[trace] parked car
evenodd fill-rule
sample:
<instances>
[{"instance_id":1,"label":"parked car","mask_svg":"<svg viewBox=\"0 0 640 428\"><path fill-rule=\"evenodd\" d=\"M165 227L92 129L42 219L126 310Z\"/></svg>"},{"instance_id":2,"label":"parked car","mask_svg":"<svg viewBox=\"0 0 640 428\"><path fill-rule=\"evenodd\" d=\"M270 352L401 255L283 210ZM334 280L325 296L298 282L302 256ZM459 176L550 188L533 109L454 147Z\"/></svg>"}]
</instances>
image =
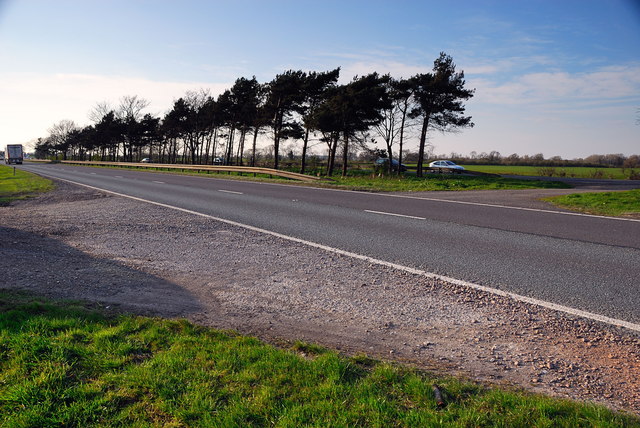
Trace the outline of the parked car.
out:
<instances>
[{"instance_id":1,"label":"parked car","mask_svg":"<svg viewBox=\"0 0 640 428\"><path fill-rule=\"evenodd\" d=\"M437 160L430 163L428 167L441 170L446 170L451 172L460 173L465 170L465 168L456 164L449 160Z\"/></svg>"},{"instance_id":2,"label":"parked car","mask_svg":"<svg viewBox=\"0 0 640 428\"><path fill-rule=\"evenodd\" d=\"M402 164L399 163L397 159L392 159L392 170L394 171L398 171L403 172L407 171L407 169L406 165ZM388 158L378 158L375 162L376 167L380 167L385 166L385 168L388 164L389 160Z\"/></svg>"},{"instance_id":3,"label":"parked car","mask_svg":"<svg viewBox=\"0 0 640 428\"><path fill-rule=\"evenodd\" d=\"M149 158L143 158L141 161L141 163L151 163L151 159Z\"/></svg>"}]
</instances>

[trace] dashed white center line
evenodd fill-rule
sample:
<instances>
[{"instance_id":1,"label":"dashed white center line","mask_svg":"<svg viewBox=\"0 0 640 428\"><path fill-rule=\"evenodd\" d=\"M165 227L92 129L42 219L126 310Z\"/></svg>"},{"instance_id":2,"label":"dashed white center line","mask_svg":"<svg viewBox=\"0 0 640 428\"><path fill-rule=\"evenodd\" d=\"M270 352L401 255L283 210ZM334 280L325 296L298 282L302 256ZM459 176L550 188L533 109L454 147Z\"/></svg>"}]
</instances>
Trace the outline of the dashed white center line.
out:
<instances>
[{"instance_id":1,"label":"dashed white center line","mask_svg":"<svg viewBox=\"0 0 640 428\"><path fill-rule=\"evenodd\" d=\"M594 320L612 325L626 328L636 332L640 332L640 324L613 318L550 302L477 284L398 264L347 251L275 232L249 225L174 206L140 198L100 188L58 177L59 180L126 198L210 219L224 223L295 242L368 262L404 271L415 275L419 275L429 278L434 278L444 281L501 296L509 297L515 300L570 314L576 316ZM372 213L393 215L397 214L365 210ZM412 217L419 219L421 217Z\"/></svg>"},{"instance_id":2,"label":"dashed white center line","mask_svg":"<svg viewBox=\"0 0 640 428\"><path fill-rule=\"evenodd\" d=\"M234 194L242 195L245 193L241 192L225 190L217 190L220 192Z\"/></svg>"},{"instance_id":3,"label":"dashed white center line","mask_svg":"<svg viewBox=\"0 0 640 428\"><path fill-rule=\"evenodd\" d=\"M98 175L94 172L89 173L92 175Z\"/></svg>"},{"instance_id":4,"label":"dashed white center line","mask_svg":"<svg viewBox=\"0 0 640 428\"><path fill-rule=\"evenodd\" d=\"M416 219L422 220L426 220L426 218L422 217L393 213L376 211L370 210L364 210L365 212L383 215L386 215L400 217Z\"/></svg>"},{"instance_id":5,"label":"dashed white center line","mask_svg":"<svg viewBox=\"0 0 640 428\"><path fill-rule=\"evenodd\" d=\"M154 180L151 182L161 184L165 184L165 182L160 181L156 181Z\"/></svg>"},{"instance_id":6,"label":"dashed white center line","mask_svg":"<svg viewBox=\"0 0 640 428\"><path fill-rule=\"evenodd\" d=\"M124 178L121 176L115 175L117 176L113 176L116 178Z\"/></svg>"}]
</instances>

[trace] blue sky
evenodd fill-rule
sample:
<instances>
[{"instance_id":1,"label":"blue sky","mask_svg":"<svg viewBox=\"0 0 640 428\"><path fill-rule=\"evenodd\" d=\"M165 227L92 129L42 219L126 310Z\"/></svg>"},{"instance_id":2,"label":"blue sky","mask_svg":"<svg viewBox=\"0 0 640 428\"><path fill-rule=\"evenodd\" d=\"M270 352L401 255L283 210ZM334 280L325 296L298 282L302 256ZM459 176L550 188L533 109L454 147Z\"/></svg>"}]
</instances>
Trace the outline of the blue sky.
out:
<instances>
[{"instance_id":1,"label":"blue sky","mask_svg":"<svg viewBox=\"0 0 640 428\"><path fill-rule=\"evenodd\" d=\"M148 112L162 116L185 91L208 88L214 95L231 86L236 78L256 76L261 83L288 69L323 71L342 66L341 82L372 71L406 77L429 70L441 50L452 56L459 70L464 70L468 86L476 89L476 96L466 104L477 126L454 135L430 134L436 154L500 151L503 155L543 153L547 157L558 155L567 158L584 157L594 153L640 154L640 125L636 125L640 107L640 0L419 1L263 1L11 0L0 0L0 142L21 144L47 135L47 129L61 120L70 119L82 126L89 124L88 113L99 101L115 104L123 95L138 95L151 101Z\"/></svg>"}]
</instances>

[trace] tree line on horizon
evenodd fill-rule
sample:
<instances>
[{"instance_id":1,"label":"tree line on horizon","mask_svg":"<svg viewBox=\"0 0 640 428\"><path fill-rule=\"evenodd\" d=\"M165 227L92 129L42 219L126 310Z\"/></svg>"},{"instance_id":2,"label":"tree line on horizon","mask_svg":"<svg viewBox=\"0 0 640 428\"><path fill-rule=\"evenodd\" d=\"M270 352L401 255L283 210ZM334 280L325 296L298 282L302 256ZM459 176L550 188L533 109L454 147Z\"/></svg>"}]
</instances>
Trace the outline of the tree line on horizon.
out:
<instances>
[{"instance_id":1,"label":"tree line on horizon","mask_svg":"<svg viewBox=\"0 0 640 428\"><path fill-rule=\"evenodd\" d=\"M98 103L89 115L94 124L79 128L73 121L63 120L50 127L48 137L38 139L35 149L36 157L81 160L136 161L149 157L162 163L173 163L246 165L255 166L259 154L256 147L259 136L266 135L270 138L271 166L281 168L281 143L288 139L302 144L300 172L305 174L308 149L314 134L327 146L327 175L332 175L337 164L336 155L342 155L342 174L346 175L349 161L356 147L374 151L368 144L381 139L385 145L384 156L401 162L408 128L413 127L419 132L417 175L422 176L425 156L428 152L427 134L432 130L448 132L474 126L470 116L465 116L465 101L472 97L475 90L465 88L464 71L458 71L451 57L442 51L430 72L417 74L409 79L397 79L376 72L363 76L356 76L347 84L338 84L340 68L324 72L307 72L290 70L278 75L270 82L260 83L254 78L238 78L232 87L215 98L207 91L191 91L174 101L173 107L162 118L143 113L149 102L137 96L123 96L118 107L113 108L106 103Z\"/></svg>"},{"instance_id":2,"label":"tree line on horizon","mask_svg":"<svg viewBox=\"0 0 640 428\"><path fill-rule=\"evenodd\" d=\"M542 153L531 155L520 155L516 153L504 156L498 151L484 152L479 153L472 151L468 156L453 152L448 155L439 155L438 157L445 157L467 165L497 165L520 166L566 167L603 167L629 169L640 168L640 155L635 154L627 156L621 153L611 154L593 154L584 158L564 159L559 156L553 156L546 159ZM413 154L407 154L406 157L411 158Z\"/></svg>"}]
</instances>

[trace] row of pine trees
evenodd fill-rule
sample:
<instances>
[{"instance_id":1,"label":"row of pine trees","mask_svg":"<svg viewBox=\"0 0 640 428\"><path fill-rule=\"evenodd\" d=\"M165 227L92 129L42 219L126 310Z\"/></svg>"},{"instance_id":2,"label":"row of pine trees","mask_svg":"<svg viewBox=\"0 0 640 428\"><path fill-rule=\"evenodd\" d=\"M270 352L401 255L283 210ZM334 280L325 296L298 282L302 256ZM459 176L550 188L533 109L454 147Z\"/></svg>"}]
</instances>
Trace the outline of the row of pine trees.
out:
<instances>
[{"instance_id":1,"label":"row of pine trees","mask_svg":"<svg viewBox=\"0 0 640 428\"><path fill-rule=\"evenodd\" d=\"M470 116L465 116L465 101L473 96L474 90L465 88L464 72L457 72L451 56L441 53L430 72L416 75L407 79L398 79L376 73L355 77L347 84L338 84L340 69L323 72L307 72L290 70L278 75L271 82L261 83L254 78L238 78L232 87L215 98L208 91L190 92L175 101L171 110L161 117L143 113L149 102L136 96L124 96L116 108L99 102L90 114L93 125L78 128L73 121L64 120L54 125L46 138L38 139L35 156L80 160L137 161L146 156L159 163L257 165L257 140L267 138L271 143L271 167L281 168L281 143L286 140L300 141L301 147L300 173L306 173L309 142L315 137L327 145L327 174L332 175L337 164L341 165L343 175L347 174L349 156L354 147L362 147L373 140L385 142L385 156L401 161L408 127L413 126L419 131L418 176L422 175L427 133L433 129L445 131L473 126Z\"/></svg>"}]
</instances>

